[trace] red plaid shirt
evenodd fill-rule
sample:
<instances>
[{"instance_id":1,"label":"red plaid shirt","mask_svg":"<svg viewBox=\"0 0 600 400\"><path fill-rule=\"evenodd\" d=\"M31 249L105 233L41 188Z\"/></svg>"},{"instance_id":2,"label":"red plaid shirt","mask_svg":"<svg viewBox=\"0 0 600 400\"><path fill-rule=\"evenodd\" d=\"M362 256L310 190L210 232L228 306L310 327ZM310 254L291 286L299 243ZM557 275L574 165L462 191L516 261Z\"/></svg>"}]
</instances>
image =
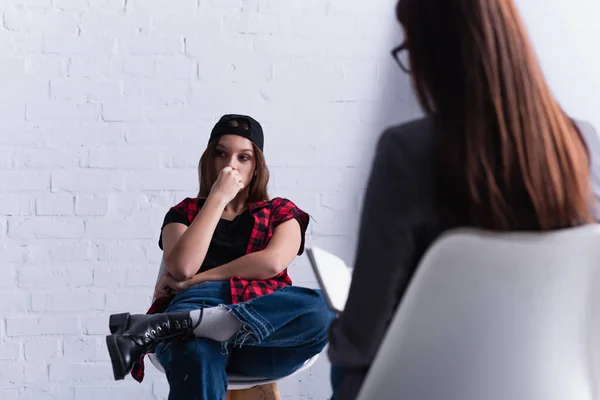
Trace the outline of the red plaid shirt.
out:
<instances>
[{"instance_id":1,"label":"red plaid shirt","mask_svg":"<svg viewBox=\"0 0 600 400\"><path fill-rule=\"evenodd\" d=\"M246 251L247 254L265 249L273 235L275 228L282 223L294 218L298 221L301 227L302 239L298 254L302 254L304 250L305 232L309 223L309 216L288 199L278 197L271 200L248 204L248 208L254 219L254 224ZM279 289L292 284L286 269L275 277L259 280L249 280L236 276L230 278L231 300L233 304L246 301L264 295L272 293ZM194 198L187 198L172 208L187 217L189 226L199 212L198 199ZM171 298L166 299L157 299L146 313L148 314L163 312L170 303ZM139 382L143 381L144 373L143 356L132 370L132 376Z\"/></svg>"}]
</instances>

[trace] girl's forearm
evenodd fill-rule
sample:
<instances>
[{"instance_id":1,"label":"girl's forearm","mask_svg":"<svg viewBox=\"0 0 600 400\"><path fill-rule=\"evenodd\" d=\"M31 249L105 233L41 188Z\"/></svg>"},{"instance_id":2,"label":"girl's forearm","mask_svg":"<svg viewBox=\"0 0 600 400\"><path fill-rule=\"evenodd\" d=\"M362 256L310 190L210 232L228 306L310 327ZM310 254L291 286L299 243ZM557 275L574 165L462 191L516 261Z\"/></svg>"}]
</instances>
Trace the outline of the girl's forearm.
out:
<instances>
[{"instance_id":1,"label":"girl's forearm","mask_svg":"<svg viewBox=\"0 0 600 400\"><path fill-rule=\"evenodd\" d=\"M245 255L233 261L223 265L198 274L194 276L190 279L190 285L197 284L208 281L220 281L227 280L234 276L238 276L244 279L267 279L279 274L282 270L273 255L267 249Z\"/></svg>"},{"instance_id":2,"label":"girl's forearm","mask_svg":"<svg viewBox=\"0 0 600 400\"><path fill-rule=\"evenodd\" d=\"M165 259L167 272L175 278L182 281L194 276L203 263L213 235L225 207L227 203L216 196L209 196L191 224L180 237Z\"/></svg>"}]
</instances>

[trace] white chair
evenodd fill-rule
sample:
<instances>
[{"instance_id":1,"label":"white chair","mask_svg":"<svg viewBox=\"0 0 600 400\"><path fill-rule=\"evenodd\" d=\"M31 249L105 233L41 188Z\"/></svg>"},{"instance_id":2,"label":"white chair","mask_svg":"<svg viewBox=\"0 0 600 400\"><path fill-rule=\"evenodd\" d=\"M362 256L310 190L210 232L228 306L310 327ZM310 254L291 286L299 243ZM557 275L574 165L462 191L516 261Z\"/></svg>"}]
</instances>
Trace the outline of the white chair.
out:
<instances>
[{"instance_id":1,"label":"white chair","mask_svg":"<svg viewBox=\"0 0 600 400\"><path fill-rule=\"evenodd\" d=\"M227 390L230 391L250 389L251 388L276 382L281 379L272 379L252 377L228 373L228 385ZM303 366L287 377L293 376L311 367L316 361L319 355L317 354L305 362ZM150 353L148 356L151 362L158 371L164 373L164 369L160 363L157 357L154 353ZM161 275L166 272L166 266L162 260L157 278L157 282Z\"/></svg>"},{"instance_id":2,"label":"white chair","mask_svg":"<svg viewBox=\"0 0 600 400\"><path fill-rule=\"evenodd\" d=\"M348 297L352 276L352 272L341 258L336 256L331 253L316 246L312 246L305 249L312 268L324 296L330 309L337 313L341 313L344 309Z\"/></svg>"},{"instance_id":3,"label":"white chair","mask_svg":"<svg viewBox=\"0 0 600 400\"><path fill-rule=\"evenodd\" d=\"M361 390L359 400L388 399L423 400L600 400L599 344L600 340L600 228L598 224L548 233L524 233L494 234L465 229L447 233L431 247L423 259L379 349Z\"/></svg>"}]
</instances>

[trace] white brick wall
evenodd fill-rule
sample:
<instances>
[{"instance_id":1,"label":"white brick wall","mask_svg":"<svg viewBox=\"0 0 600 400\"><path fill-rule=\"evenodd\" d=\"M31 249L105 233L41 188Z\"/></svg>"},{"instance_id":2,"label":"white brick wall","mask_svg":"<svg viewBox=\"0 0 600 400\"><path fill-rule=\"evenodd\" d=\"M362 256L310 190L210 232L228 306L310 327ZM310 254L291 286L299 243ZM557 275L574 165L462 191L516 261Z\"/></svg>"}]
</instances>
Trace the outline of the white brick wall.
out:
<instances>
[{"instance_id":1,"label":"white brick wall","mask_svg":"<svg viewBox=\"0 0 600 400\"><path fill-rule=\"evenodd\" d=\"M0 283L0 400L142 399L166 399L166 378L149 367L145 383L113 382L104 342L109 313L121 311L144 312L148 303L161 253L157 246L158 230L165 212L178 201L197 192L196 166L214 120L226 112L250 113L263 123L266 134L266 158L272 170L271 194L289 197L314 216L308 241L333 251L351 263L361 200L375 139L386 125L419 115L408 87L408 78L399 71L389 56L389 49L401 39L393 17L394 0L174 0L0 0L3 25L0 32L0 255L3 277ZM283 399L325 399L330 394L328 363L325 355L310 372L280 383ZM290 272L297 284L316 286L305 257L296 260ZM546 63L568 107L578 110L582 100L566 94L557 77L561 71L555 63ZM569 67L585 65L581 57Z\"/></svg>"},{"instance_id":2,"label":"white brick wall","mask_svg":"<svg viewBox=\"0 0 600 400\"><path fill-rule=\"evenodd\" d=\"M271 194L290 197L314 216L308 241L332 249L351 261L359 206L374 140L386 124L415 115L415 106L386 117L379 108L385 94L391 98L394 86L406 86L408 80L395 70L387 51L397 40L391 15L392 0L382 0L357 7L343 7L343 1L295 1L249 0L22 0L0 2L3 26L0 30L0 181L0 258L4 278L0 283L0 399L165 399L168 391L165 378L150 367L145 383L113 382L104 341L109 313L123 311L144 312L152 292L161 251L157 247L158 231L166 210L178 201L197 192L196 166L214 120L226 112L250 113L262 122L265 128L267 160L272 169ZM330 394L326 356L308 373L280 384L284 399L324 399ZM316 286L305 258L298 258L290 272L298 284ZM383 20L388 27L374 41L367 28L379 29ZM410 103L408 92L401 100Z\"/></svg>"}]
</instances>

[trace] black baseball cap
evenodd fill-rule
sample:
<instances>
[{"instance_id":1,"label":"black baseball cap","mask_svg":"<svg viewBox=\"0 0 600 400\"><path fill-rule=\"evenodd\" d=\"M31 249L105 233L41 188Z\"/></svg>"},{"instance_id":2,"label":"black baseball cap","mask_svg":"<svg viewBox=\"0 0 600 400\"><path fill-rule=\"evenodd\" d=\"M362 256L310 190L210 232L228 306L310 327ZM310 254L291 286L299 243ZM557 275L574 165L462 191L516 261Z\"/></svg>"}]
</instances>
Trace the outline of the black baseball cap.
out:
<instances>
[{"instance_id":1,"label":"black baseball cap","mask_svg":"<svg viewBox=\"0 0 600 400\"><path fill-rule=\"evenodd\" d=\"M214 127L209 138L209 143L224 135L231 134L238 135L246 138L253 142L262 152L263 150L264 142L263 131L260 123L251 117L246 115L232 114L228 114L221 117ZM242 122L247 122L248 126L248 129L242 126L233 126L229 123L234 120Z\"/></svg>"}]
</instances>

